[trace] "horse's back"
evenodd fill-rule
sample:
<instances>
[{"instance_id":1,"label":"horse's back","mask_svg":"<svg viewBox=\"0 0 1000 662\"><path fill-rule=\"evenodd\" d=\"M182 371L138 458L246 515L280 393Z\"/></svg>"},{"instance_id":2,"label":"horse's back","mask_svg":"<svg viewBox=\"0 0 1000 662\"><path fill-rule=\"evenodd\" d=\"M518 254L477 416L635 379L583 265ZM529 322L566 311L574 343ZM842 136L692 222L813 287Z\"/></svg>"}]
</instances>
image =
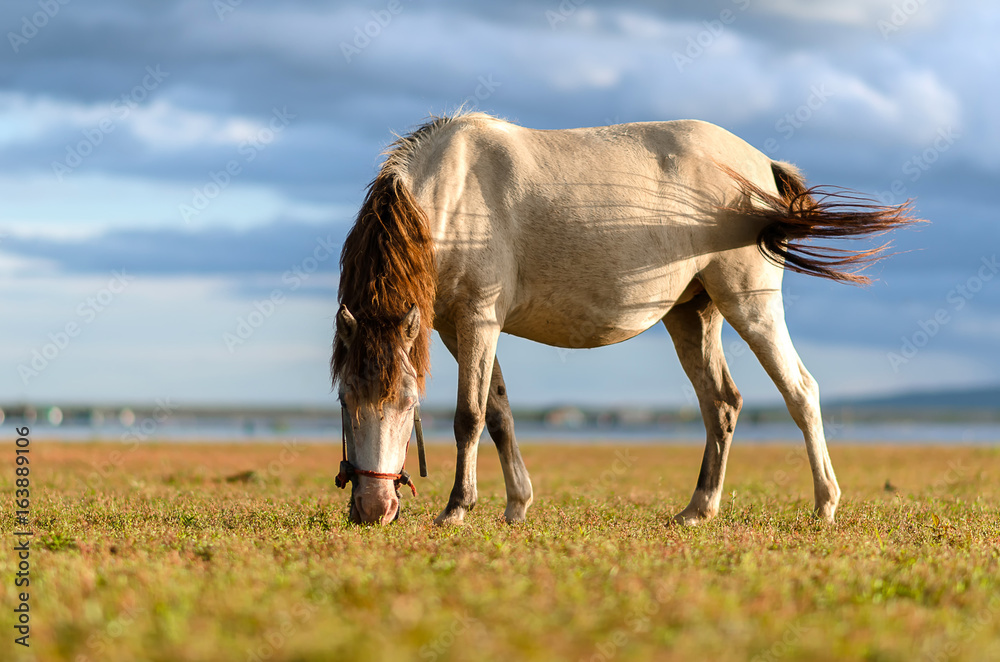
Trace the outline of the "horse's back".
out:
<instances>
[{"instance_id":1,"label":"horse's back","mask_svg":"<svg viewBox=\"0 0 1000 662\"><path fill-rule=\"evenodd\" d=\"M450 302L492 295L505 331L549 344L575 346L597 346L628 339L653 325L690 291L693 280L715 253L735 247L753 245L758 229L733 224L723 228L719 207L731 204L740 191L718 166L732 164L758 181L760 169L770 173L770 160L736 136L715 125L695 120L638 123L603 127L550 131L528 129L486 116L462 117L430 150L418 191L431 219L439 270L439 313L447 317Z\"/></svg>"},{"instance_id":2,"label":"horse's back","mask_svg":"<svg viewBox=\"0 0 1000 662\"><path fill-rule=\"evenodd\" d=\"M530 129L479 112L454 119L439 137L435 150L426 150L425 160L455 166L463 162L467 169L473 163L505 181L508 186L527 183L540 184L547 181L569 183L580 178L601 181L647 177L663 183L677 183L681 177L710 172L711 178L729 182L729 177L717 175L717 161L739 168L760 169L761 174L770 167L771 160L747 142L722 127L700 120L680 120L641 122L595 127L550 130Z\"/></svg>"}]
</instances>

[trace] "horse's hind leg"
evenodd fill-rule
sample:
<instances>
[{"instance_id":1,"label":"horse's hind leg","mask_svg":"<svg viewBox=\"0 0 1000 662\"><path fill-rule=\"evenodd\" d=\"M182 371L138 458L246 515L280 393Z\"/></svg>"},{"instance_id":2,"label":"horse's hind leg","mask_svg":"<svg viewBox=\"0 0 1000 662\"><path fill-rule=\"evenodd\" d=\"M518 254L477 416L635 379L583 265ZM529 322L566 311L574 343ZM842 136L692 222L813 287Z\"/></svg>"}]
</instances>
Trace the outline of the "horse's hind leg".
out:
<instances>
[{"instance_id":1,"label":"horse's hind leg","mask_svg":"<svg viewBox=\"0 0 1000 662\"><path fill-rule=\"evenodd\" d=\"M485 419L487 428L497 448L504 476L507 499L505 519L508 523L521 521L525 519L526 512L533 499L532 487L528 473L518 448L514 432L514 423L499 362L494 359Z\"/></svg>"},{"instance_id":2,"label":"horse's hind leg","mask_svg":"<svg viewBox=\"0 0 1000 662\"><path fill-rule=\"evenodd\" d=\"M814 482L815 512L822 519L832 523L841 493L828 451L823 429L818 384L803 365L793 345L785 323L779 280L776 287L755 288L751 291L715 299L723 315L748 344L781 393L792 418L803 433Z\"/></svg>"},{"instance_id":3,"label":"horse's hind leg","mask_svg":"<svg viewBox=\"0 0 1000 662\"><path fill-rule=\"evenodd\" d=\"M709 520L717 514L722 494L728 454L742 399L728 371L721 340L722 316L707 294L703 293L691 301L674 307L663 321L672 338L680 361L697 394L707 436L705 450L696 489L688 506L674 520L683 524L696 524Z\"/></svg>"}]
</instances>

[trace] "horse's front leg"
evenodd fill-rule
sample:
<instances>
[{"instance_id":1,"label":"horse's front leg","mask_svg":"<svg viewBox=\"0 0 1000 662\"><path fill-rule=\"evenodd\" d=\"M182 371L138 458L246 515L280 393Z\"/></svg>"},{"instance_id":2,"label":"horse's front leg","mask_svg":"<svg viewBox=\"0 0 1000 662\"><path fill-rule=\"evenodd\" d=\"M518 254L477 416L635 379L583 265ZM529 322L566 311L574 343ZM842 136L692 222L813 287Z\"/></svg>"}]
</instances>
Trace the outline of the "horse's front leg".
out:
<instances>
[{"instance_id":1,"label":"horse's front leg","mask_svg":"<svg viewBox=\"0 0 1000 662\"><path fill-rule=\"evenodd\" d=\"M458 360L458 393L454 427L457 449L457 457L455 481L447 506L435 519L436 524L461 524L466 512L474 508L477 498L477 460L478 442L484 426L489 389L500 326L490 313L469 316L456 322L456 336L442 335L442 339Z\"/></svg>"}]
</instances>

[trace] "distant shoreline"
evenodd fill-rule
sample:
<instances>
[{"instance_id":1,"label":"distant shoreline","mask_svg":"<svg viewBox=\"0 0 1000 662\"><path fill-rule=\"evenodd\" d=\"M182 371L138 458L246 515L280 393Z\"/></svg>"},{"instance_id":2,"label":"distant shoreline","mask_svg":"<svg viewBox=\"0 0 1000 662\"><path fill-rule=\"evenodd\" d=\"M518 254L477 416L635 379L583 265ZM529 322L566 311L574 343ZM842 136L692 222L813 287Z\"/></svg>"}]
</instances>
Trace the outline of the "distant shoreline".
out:
<instances>
[{"instance_id":1,"label":"distant shoreline","mask_svg":"<svg viewBox=\"0 0 1000 662\"><path fill-rule=\"evenodd\" d=\"M281 429L251 428L232 425L198 426L164 424L146 435L122 426L91 427L70 425L58 427L40 426L35 428L39 442L135 444L173 443L188 444L278 444L291 439L311 444L340 444L340 427L331 425ZM887 445L1000 446L1000 423L844 423L830 418L825 425L829 444ZM540 424L524 423L516 426L517 439L521 445L577 445L626 444L648 446L704 445L704 429L699 422L673 425L657 425L611 428L586 427L578 428L555 428ZM802 435L792 423L754 423L740 421L734 435L734 445L802 444ZM455 442L448 427L436 425L427 429L427 444L451 446ZM492 442L485 431L480 440L484 445Z\"/></svg>"}]
</instances>

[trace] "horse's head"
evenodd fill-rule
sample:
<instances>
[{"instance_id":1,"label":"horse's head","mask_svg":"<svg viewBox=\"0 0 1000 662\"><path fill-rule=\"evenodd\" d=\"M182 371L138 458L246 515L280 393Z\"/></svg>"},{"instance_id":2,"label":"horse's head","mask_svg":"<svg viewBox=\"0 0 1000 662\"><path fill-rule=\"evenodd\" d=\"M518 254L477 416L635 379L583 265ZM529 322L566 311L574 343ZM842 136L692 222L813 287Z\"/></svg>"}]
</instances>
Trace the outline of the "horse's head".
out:
<instances>
[{"instance_id":1,"label":"horse's head","mask_svg":"<svg viewBox=\"0 0 1000 662\"><path fill-rule=\"evenodd\" d=\"M357 318L342 304L336 319L335 362L341 370L336 375L344 417L347 465L340 475L350 479L353 485L349 517L352 522L382 524L391 522L398 516L399 506L398 486L414 421L414 412L419 400L420 386L418 375L411 362L410 351L420 332L420 313L416 305L399 321L392 322L366 317Z\"/></svg>"}]
</instances>

